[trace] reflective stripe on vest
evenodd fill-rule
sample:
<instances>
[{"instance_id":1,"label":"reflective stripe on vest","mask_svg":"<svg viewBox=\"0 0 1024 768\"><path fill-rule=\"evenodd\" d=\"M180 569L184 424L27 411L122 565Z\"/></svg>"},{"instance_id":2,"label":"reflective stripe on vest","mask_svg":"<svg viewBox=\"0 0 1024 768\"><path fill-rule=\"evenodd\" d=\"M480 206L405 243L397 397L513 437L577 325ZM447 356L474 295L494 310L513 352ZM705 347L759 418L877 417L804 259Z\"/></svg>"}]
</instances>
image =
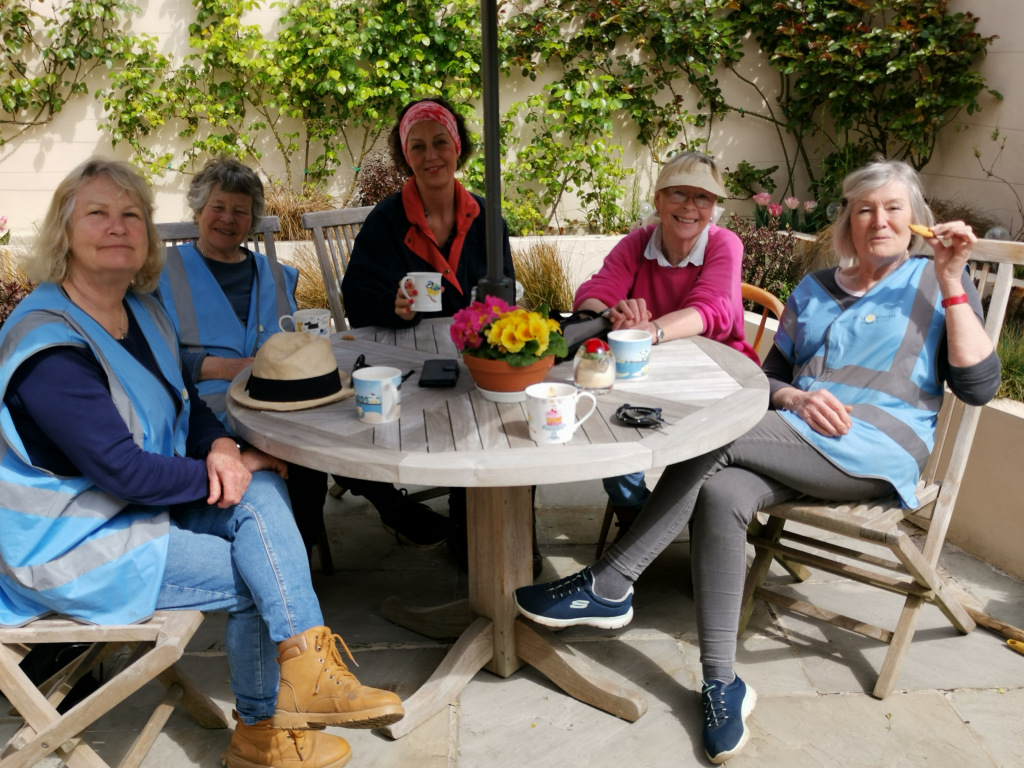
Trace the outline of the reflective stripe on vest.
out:
<instances>
[{"instance_id":1,"label":"reflective stripe on vest","mask_svg":"<svg viewBox=\"0 0 1024 768\"><path fill-rule=\"evenodd\" d=\"M164 271L160 278L159 297L177 329L182 348L192 353L203 353L218 357L237 358L253 356L269 335L279 332L278 318L297 310L293 296L298 274L294 267L281 265L262 254L250 251L256 270L247 323L243 326L238 320L233 308L196 248L190 245L168 246ZM223 380L206 380L195 383L200 395L222 421L226 407L226 393L230 382Z\"/></svg>"},{"instance_id":2,"label":"reflective stripe on vest","mask_svg":"<svg viewBox=\"0 0 1024 768\"><path fill-rule=\"evenodd\" d=\"M62 477L32 465L5 404L0 403L0 494L0 624L19 624L51 611L98 623L135 622L153 613L166 555L169 520L165 509L133 506L98 489L85 477ZM167 455L184 454L189 410L173 326L154 299L130 294L127 299L136 322L146 339L163 376L180 395L173 401L163 383L52 284L43 284L20 304L0 333L0 399L19 365L36 352L55 346L74 346L91 348L105 373L114 405L141 449Z\"/></svg>"},{"instance_id":3,"label":"reflective stripe on vest","mask_svg":"<svg viewBox=\"0 0 1024 768\"><path fill-rule=\"evenodd\" d=\"M936 417L944 396L936 359L945 326L939 290L931 261L912 257L844 311L813 274L803 280L790 297L774 343L794 366L793 384L803 390L827 389L845 404L853 406L851 431L842 437L826 437L814 431L794 413L782 412L788 423L835 464L851 475L886 479L893 484L905 506L917 506L916 485L933 446Z\"/></svg>"}]
</instances>

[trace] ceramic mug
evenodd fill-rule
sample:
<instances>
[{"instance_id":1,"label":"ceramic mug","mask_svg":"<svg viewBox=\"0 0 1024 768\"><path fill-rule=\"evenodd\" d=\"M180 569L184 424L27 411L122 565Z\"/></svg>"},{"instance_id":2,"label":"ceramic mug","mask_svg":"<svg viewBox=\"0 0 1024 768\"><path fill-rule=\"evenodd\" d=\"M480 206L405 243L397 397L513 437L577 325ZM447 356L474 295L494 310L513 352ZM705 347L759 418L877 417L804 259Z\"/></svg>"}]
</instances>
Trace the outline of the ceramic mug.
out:
<instances>
[{"instance_id":1,"label":"ceramic mug","mask_svg":"<svg viewBox=\"0 0 1024 768\"><path fill-rule=\"evenodd\" d=\"M652 335L647 331L635 329L623 329L609 332L608 337L608 343L615 359L616 375L616 380L635 380L647 377L649 359L652 343Z\"/></svg>"},{"instance_id":2,"label":"ceramic mug","mask_svg":"<svg viewBox=\"0 0 1024 768\"><path fill-rule=\"evenodd\" d=\"M397 368L382 366L371 366L356 370L352 375L358 417L362 422L375 424L391 422L400 418L402 372Z\"/></svg>"},{"instance_id":3,"label":"ceramic mug","mask_svg":"<svg viewBox=\"0 0 1024 768\"><path fill-rule=\"evenodd\" d=\"M525 391L526 397L527 415L530 437L539 445L547 445L564 443L571 440L576 429L593 414L596 408L596 397L590 392L577 390L572 384L547 382L527 386ZM577 418L577 404L581 398L588 398L591 402L589 410L581 417Z\"/></svg>"},{"instance_id":4,"label":"ceramic mug","mask_svg":"<svg viewBox=\"0 0 1024 768\"><path fill-rule=\"evenodd\" d=\"M403 296L413 301L411 309L417 312L433 312L442 310L441 286L441 276L439 272L410 272L400 281L399 288ZM406 290L407 281L412 282L415 295L410 295Z\"/></svg>"},{"instance_id":5,"label":"ceramic mug","mask_svg":"<svg viewBox=\"0 0 1024 768\"><path fill-rule=\"evenodd\" d=\"M330 335L330 322L331 318L330 311L326 309L302 309L290 315L284 315L279 318L279 328L285 332L292 332L299 331L325 337ZM286 324L292 326L286 328Z\"/></svg>"}]
</instances>

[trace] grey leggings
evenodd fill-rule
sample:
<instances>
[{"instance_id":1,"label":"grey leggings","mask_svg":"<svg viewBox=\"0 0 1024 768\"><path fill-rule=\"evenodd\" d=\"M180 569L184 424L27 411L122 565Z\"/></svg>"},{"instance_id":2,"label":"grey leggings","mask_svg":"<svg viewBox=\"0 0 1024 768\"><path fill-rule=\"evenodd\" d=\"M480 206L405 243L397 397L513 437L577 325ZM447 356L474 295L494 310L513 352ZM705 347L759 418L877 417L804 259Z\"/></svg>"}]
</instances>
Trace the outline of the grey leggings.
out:
<instances>
[{"instance_id":1,"label":"grey leggings","mask_svg":"<svg viewBox=\"0 0 1024 768\"><path fill-rule=\"evenodd\" d=\"M731 668L735 660L739 616L746 569L746 530L756 510L802 495L845 501L888 496L895 492L890 482L881 479L853 477L840 470L797 434L776 411L770 411L753 429L731 443L702 456L667 467L637 520L605 557L605 563L632 581L692 522L691 557L701 662L706 667Z\"/></svg>"}]
</instances>

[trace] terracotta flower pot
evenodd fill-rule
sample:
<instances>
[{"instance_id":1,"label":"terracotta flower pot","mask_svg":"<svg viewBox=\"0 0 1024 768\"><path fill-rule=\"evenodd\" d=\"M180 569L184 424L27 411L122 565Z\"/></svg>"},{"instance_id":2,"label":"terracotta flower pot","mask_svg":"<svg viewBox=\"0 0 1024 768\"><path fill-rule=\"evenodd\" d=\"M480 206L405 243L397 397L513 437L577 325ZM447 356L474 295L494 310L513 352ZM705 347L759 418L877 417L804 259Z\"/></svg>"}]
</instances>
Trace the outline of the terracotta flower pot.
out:
<instances>
[{"instance_id":1,"label":"terracotta flower pot","mask_svg":"<svg viewBox=\"0 0 1024 768\"><path fill-rule=\"evenodd\" d=\"M498 400L520 400L525 399L524 391L527 386L543 381L554 362L554 357L549 355L528 366L513 367L503 360L491 360L463 354L462 359L478 388L483 392L485 397L493 393L499 396L487 398Z\"/></svg>"}]
</instances>

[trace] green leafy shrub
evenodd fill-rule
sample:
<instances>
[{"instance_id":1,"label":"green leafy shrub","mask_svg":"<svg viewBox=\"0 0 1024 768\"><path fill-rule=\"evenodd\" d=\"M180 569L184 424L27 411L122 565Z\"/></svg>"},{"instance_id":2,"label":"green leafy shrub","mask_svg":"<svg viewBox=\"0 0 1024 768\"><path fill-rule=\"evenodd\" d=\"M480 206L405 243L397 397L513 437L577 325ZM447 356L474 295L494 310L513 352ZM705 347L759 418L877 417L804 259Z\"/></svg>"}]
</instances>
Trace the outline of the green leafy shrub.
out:
<instances>
[{"instance_id":1,"label":"green leafy shrub","mask_svg":"<svg viewBox=\"0 0 1024 768\"><path fill-rule=\"evenodd\" d=\"M794 238L786 231L781 231L770 226L759 227L751 220L742 218L733 212L725 225L738 235L744 245L744 252L741 277L742 281L767 290L784 302L803 276L802 264L794 255Z\"/></svg>"}]
</instances>

